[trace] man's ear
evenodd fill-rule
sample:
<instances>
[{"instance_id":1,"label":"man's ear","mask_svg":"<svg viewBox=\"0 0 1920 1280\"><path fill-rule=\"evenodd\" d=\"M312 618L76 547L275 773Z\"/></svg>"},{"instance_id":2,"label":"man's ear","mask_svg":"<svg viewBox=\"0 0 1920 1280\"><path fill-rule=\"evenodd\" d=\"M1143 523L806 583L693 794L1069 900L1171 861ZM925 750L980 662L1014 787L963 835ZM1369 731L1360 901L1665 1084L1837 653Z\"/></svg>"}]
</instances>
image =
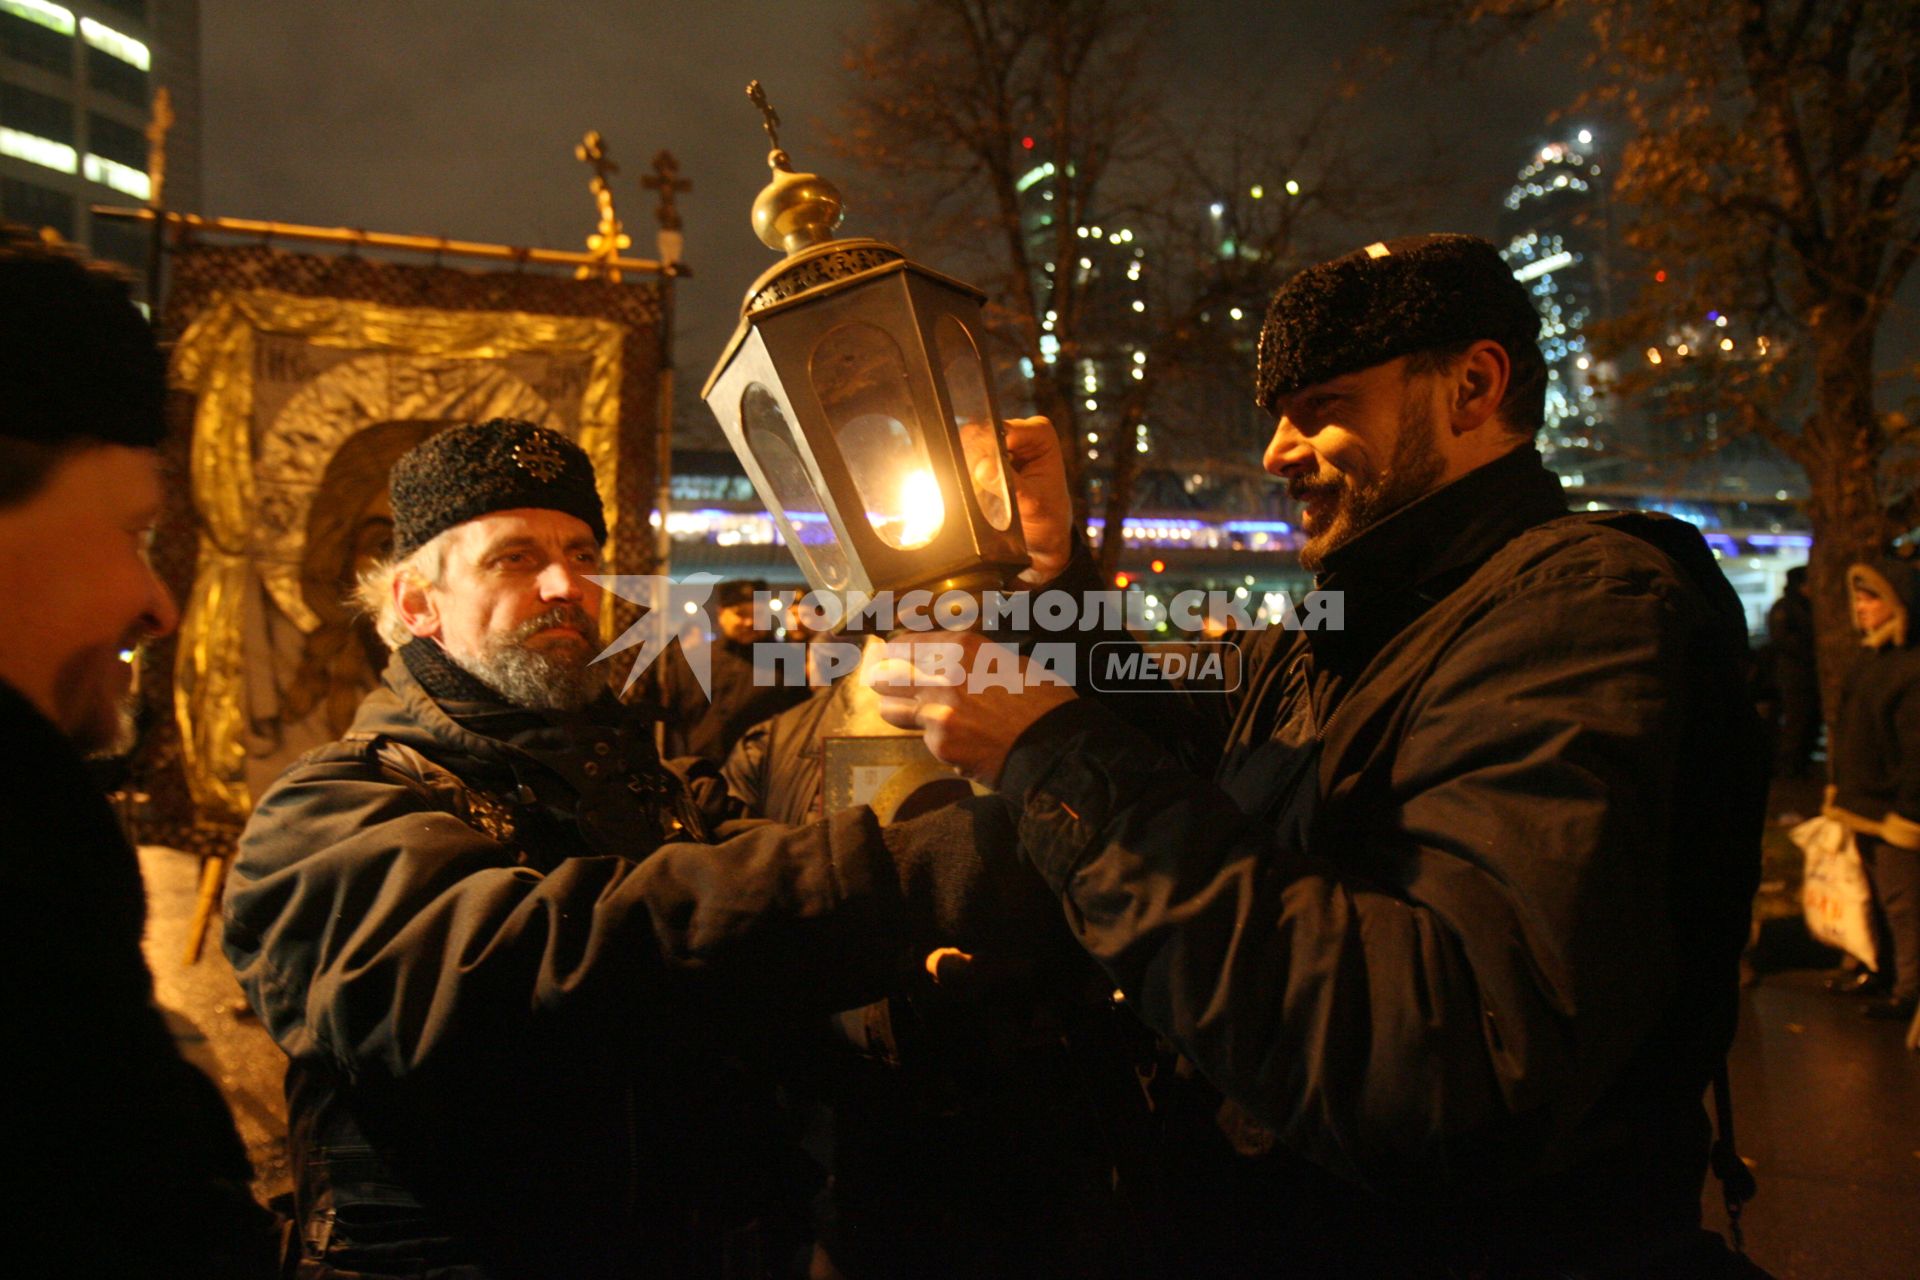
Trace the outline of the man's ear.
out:
<instances>
[{"instance_id":1,"label":"man's ear","mask_svg":"<svg viewBox=\"0 0 1920 1280\"><path fill-rule=\"evenodd\" d=\"M1470 346L1459 363L1448 409L1452 431L1457 435L1464 435L1486 425L1497 413L1511 379L1511 364L1508 354L1498 342L1481 339Z\"/></svg>"},{"instance_id":2,"label":"man's ear","mask_svg":"<svg viewBox=\"0 0 1920 1280\"><path fill-rule=\"evenodd\" d=\"M392 585L393 599L396 611L402 623L413 636L421 638L438 638L442 628L436 595L417 573L404 571L395 575Z\"/></svg>"}]
</instances>

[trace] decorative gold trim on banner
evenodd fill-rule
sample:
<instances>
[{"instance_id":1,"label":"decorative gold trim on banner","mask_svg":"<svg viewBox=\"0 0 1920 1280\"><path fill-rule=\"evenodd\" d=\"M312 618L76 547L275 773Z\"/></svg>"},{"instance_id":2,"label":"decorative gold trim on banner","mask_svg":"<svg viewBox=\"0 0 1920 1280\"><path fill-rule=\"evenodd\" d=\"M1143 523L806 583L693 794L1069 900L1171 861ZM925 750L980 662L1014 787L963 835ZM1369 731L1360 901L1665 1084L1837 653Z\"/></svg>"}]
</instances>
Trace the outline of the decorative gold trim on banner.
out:
<instances>
[{"instance_id":1,"label":"decorative gold trim on banner","mask_svg":"<svg viewBox=\"0 0 1920 1280\"><path fill-rule=\"evenodd\" d=\"M244 777L246 722L243 673L247 592L261 590L295 625L308 632L318 623L301 592L300 563L310 508L327 463L344 438L380 420L468 420L505 413L548 419L546 402L502 369L502 362L528 355L584 357L588 371L578 397L577 439L594 464L611 534L622 516L617 506L619 389L623 326L608 320L502 311L446 311L254 290L227 294L200 314L181 337L173 357L172 382L197 396L190 460L191 491L200 526L197 572L180 628L173 706L181 734L184 769L196 806L244 818L253 804ZM307 347L363 354L341 358L294 394L311 401L267 424L256 423L256 380L263 340L290 338ZM440 370L415 367L436 359L447 362ZM572 425L555 417L546 424L566 430Z\"/></svg>"}]
</instances>

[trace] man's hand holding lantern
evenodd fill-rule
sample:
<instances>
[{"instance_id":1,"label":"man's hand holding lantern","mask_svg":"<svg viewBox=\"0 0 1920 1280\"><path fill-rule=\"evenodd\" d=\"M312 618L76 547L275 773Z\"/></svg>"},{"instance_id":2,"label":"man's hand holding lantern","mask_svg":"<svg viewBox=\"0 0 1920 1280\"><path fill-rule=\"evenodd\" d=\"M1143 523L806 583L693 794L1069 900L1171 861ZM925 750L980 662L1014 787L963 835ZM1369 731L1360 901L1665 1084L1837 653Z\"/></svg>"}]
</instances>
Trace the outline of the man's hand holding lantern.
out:
<instances>
[{"instance_id":1,"label":"man's hand holding lantern","mask_svg":"<svg viewBox=\"0 0 1920 1280\"><path fill-rule=\"evenodd\" d=\"M1032 587L1049 581L1065 569L1070 553L1071 503L1057 433L1044 416L1006 420L1005 443L1012 484L1032 565L1018 576L1019 584ZM986 422L966 422L960 428L961 443L975 489L998 528L1004 520L997 482L1000 463L996 434Z\"/></svg>"},{"instance_id":2,"label":"man's hand holding lantern","mask_svg":"<svg viewBox=\"0 0 1920 1280\"><path fill-rule=\"evenodd\" d=\"M1018 576L1021 584L1035 587L1056 578L1066 568L1071 552L1072 506L1058 433L1045 417L1008 419L1005 437L1012 484L1032 565Z\"/></svg>"},{"instance_id":3,"label":"man's hand holding lantern","mask_svg":"<svg viewBox=\"0 0 1920 1280\"><path fill-rule=\"evenodd\" d=\"M932 754L978 781L991 786L999 777L1009 751L1022 732L1045 713L1076 696L1070 688L1056 682L1028 683L1026 662L985 637L969 632L898 642L895 651L873 667L865 678L879 695L881 716L896 727L922 730ZM1012 485L1032 563L1017 581L1034 587L1056 578L1065 570L1071 554L1072 508L1058 436L1047 418L1008 419L1005 438ZM982 433L983 445L990 447L991 437Z\"/></svg>"},{"instance_id":4,"label":"man's hand holding lantern","mask_svg":"<svg viewBox=\"0 0 1920 1280\"><path fill-rule=\"evenodd\" d=\"M1058 682L1027 683L1028 661L976 632L948 633L890 642L888 656L873 666L866 679L879 696L879 713L894 727L923 730L927 747L940 760L958 768L970 778L990 787L998 781L1008 754L1020 735L1045 713L1075 697L1073 690Z\"/></svg>"}]
</instances>

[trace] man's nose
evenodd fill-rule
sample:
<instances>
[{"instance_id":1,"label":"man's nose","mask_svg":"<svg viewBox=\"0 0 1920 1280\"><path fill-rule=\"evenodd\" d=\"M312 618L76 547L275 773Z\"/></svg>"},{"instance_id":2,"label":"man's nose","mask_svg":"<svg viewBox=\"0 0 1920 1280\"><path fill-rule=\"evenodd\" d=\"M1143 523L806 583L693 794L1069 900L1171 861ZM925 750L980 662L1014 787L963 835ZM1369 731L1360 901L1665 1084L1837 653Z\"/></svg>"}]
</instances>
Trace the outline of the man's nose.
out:
<instances>
[{"instance_id":1,"label":"man's nose","mask_svg":"<svg viewBox=\"0 0 1920 1280\"><path fill-rule=\"evenodd\" d=\"M1294 425L1289 418L1283 415L1277 421L1275 432L1263 455L1263 467L1270 474L1285 480L1311 474L1317 470L1317 463L1307 439Z\"/></svg>"},{"instance_id":2,"label":"man's nose","mask_svg":"<svg viewBox=\"0 0 1920 1280\"><path fill-rule=\"evenodd\" d=\"M149 639L160 639L174 632L179 622L179 611L171 592L152 567L148 565L146 569L149 589L149 598L142 619Z\"/></svg>"},{"instance_id":3,"label":"man's nose","mask_svg":"<svg viewBox=\"0 0 1920 1280\"><path fill-rule=\"evenodd\" d=\"M541 598L545 600L581 600L584 595L584 582L564 560L556 560L545 567L539 575L538 584Z\"/></svg>"}]
</instances>

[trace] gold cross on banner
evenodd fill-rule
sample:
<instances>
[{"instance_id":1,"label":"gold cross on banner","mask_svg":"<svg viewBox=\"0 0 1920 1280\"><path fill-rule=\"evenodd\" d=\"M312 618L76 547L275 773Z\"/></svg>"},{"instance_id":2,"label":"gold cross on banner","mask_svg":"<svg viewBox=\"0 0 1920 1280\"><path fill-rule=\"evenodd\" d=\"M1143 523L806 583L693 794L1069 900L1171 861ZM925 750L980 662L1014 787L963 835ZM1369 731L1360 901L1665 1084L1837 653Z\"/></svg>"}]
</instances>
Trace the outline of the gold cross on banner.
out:
<instances>
[{"instance_id":1,"label":"gold cross on banner","mask_svg":"<svg viewBox=\"0 0 1920 1280\"><path fill-rule=\"evenodd\" d=\"M659 202L656 212L662 229L679 230L682 225L676 202L677 193L692 191L692 182L681 177L679 164L671 152L663 149L653 159L653 174L640 180L642 188L659 193Z\"/></svg>"},{"instance_id":2,"label":"gold cross on banner","mask_svg":"<svg viewBox=\"0 0 1920 1280\"><path fill-rule=\"evenodd\" d=\"M596 262L579 266L574 274L578 280L598 276L617 282L621 279L621 271L616 264L622 250L631 246L631 238L625 234L617 214L609 177L618 172L602 136L595 130L589 130L575 149L576 158L591 167L595 173L590 185L595 198L599 216L597 230L587 238L587 245Z\"/></svg>"},{"instance_id":3,"label":"gold cross on banner","mask_svg":"<svg viewBox=\"0 0 1920 1280\"><path fill-rule=\"evenodd\" d=\"M681 219L677 206L676 194L693 190L691 182L681 177L677 160L670 151L663 149L653 158L653 174L641 179L642 188L658 193L659 200L655 213L659 224L657 236L657 250L663 266L677 274L684 273L684 269L678 270L684 244Z\"/></svg>"}]
</instances>

